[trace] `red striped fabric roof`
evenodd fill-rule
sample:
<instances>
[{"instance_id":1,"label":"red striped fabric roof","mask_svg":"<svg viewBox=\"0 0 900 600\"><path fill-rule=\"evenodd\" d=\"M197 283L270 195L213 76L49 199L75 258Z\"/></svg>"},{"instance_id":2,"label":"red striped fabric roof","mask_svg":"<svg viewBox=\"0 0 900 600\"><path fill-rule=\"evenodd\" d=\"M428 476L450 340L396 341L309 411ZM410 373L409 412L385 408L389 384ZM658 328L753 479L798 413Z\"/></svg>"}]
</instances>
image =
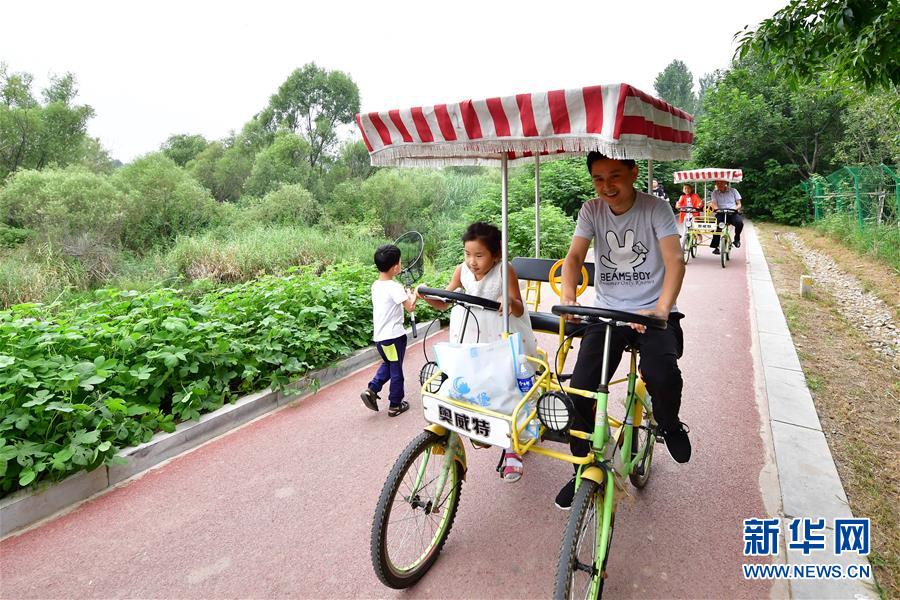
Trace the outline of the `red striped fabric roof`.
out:
<instances>
[{"instance_id":1,"label":"red striped fabric roof","mask_svg":"<svg viewBox=\"0 0 900 600\"><path fill-rule=\"evenodd\" d=\"M358 114L356 120L374 166L420 166L473 165L496 163L504 152L512 163L532 160L536 153L552 158L595 150L616 158L668 160L688 159L693 138L693 116L625 83L475 100L466 100L455 103Z\"/></svg>"},{"instance_id":2,"label":"red striped fabric roof","mask_svg":"<svg viewBox=\"0 0 900 600\"><path fill-rule=\"evenodd\" d=\"M709 182L723 180L732 183L738 183L742 181L743 174L741 169L707 168L673 172L674 183Z\"/></svg>"}]
</instances>

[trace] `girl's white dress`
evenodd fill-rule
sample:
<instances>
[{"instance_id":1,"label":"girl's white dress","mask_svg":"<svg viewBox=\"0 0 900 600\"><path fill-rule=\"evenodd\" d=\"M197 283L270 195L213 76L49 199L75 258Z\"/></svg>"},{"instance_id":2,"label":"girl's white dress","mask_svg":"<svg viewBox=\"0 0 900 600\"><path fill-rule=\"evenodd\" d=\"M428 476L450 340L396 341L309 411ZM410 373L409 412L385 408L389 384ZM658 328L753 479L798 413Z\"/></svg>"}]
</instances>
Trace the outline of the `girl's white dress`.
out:
<instances>
[{"instance_id":1,"label":"girl's white dress","mask_svg":"<svg viewBox=\"0 0 900 600\"><path fill-rule=\"evenodd\" d=\"M472 307L472 312L469 316L464 337L462 337L462 329L466 314L465 307L454 306L451 312L450 325L450 341L459 342L461 337L463 342L492 342L501 338L503 330L502 314L498 311ZM480 280L476 280L474 275L465 263L462 263L460 277L463 288L457 291L495 301L501 302L502 294L502 285L501 268L497 264ZM525 351L530 356L536 356L537 342L530 323L530 318L527 306L520 318L510 314L510 333L520 332Z\"/></svg>"}]
</instances>

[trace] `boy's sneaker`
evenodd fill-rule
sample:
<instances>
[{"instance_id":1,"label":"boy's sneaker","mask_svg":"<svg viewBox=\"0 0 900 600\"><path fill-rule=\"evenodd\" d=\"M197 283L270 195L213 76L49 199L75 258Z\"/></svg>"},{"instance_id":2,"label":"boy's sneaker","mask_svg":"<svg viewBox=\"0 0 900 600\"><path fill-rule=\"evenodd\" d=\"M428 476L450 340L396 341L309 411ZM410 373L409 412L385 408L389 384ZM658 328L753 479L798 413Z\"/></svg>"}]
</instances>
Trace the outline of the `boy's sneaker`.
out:
<instances>
[{"instance_id":1,"label":"boy's sneaker","mask_svg":"<svg viewBox=\"0 0 900 600\"><path fill-rule=\"evenodd\" d=\"M559 509L568 511L571 507L575 493L576 480L573 476L561 489L556 497L555 504Z\"/></svg>"},{"instance_id":2,"label":"boy's sneaker","mask_svg":"<svg viewBox=\"0 0 900 600\"><path fill-rule=\"evenodd\" d=\"M368 388L363 392L361 394L361 398L365 406L371 410L375 411L379 411L377 403L379 397L376 392Z\"/></svg>"},{"instance_id":3,"label":"boy's sneaker","mask_svg":"<svg viewBox=\"0 0 900 600\"><path fill-rule=\"evenodd\" d=\"M688 436L689 428L683 423L679 421L676 427L671 429L665 429L659 428L656 433L662 437L669 452L675 461L679 463L685 463L689 461L691 457L691 444Z\"/></svg>"},{"instance_id":4,"label":"boy's sneaker","mask_svg":"<svg viewBox=\"0 0 900 600\"><path fill-rule=\"evenodd\" d=\"M388 415L390 417L394 417L399 415L408 410L410 405L405 400L396 405L392 404L389 406Z\"/></svg>"},{"instance_id":5,"label":"boy's sneaker","mask_svg":"<svg viewBox=\"0 0 900 600\"><path fill-rule=\"evenodd\" d=\"M719 248L714 248L712 252L712 254L717 255L721 254Z\"/></svg>"},{"instance_id":6,"label":"boy's sneaker","mask_svg":"<svg viewBox=\"0 0 900 600\"><path fill-rule=\"evenodd\" d=\"M741 244L740 240L735 240L733 244L735 248L740 248Z\"/></svg>"}]
</instances>

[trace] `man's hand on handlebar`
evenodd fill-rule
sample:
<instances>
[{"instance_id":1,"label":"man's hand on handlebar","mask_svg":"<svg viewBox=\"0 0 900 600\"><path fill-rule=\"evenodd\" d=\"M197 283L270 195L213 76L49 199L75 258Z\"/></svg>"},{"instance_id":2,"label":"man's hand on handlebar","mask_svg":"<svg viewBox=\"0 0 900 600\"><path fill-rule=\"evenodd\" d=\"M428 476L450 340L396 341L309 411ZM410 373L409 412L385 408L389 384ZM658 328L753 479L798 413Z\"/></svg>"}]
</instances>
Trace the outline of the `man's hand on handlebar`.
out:
<instances>
[{"instance_id":1,"label":"man's hand on handlebar","mask_svg":"<svg viewBox=\"0 0 900 600\"><path fill-rule=\"evenodd\" d=\"M655 317L667 321L669 314L668 310L664 312L657 308L653 310L638 310L636 314L640 314ZM629 326L640 333L645 333L647 328L645 325L634 323L629 323Z\"/></svg>"},{"instance_id":2,"label":"man's hand on handlebar","mask_svg":"<svg viewBox=\"0 0 900 600\"><path fill-rule=\"evenodd\" d=\"M561 299L561 304L571 306L580 306L576 299L574 298L563 296ZM563 318L569 322L576 323L580 323L583 321L582 317L570 314L566 314Z\"/></svg>"}]
</instances>

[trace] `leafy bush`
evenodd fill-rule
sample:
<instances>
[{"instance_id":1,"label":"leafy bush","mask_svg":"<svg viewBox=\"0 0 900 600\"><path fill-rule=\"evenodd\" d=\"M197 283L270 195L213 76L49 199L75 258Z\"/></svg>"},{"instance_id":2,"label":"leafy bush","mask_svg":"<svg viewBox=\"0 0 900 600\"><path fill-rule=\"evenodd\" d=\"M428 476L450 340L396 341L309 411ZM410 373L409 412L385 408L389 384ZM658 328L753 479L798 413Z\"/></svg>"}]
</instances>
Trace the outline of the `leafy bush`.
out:
<instances>
[{"instance_id":1,"label":"leafy bush","mask_svg":"<svg viewBox=\"0 0 900 600\"><path fill-rule=\"evenodd\" d=\"M329 230L296 226L256 226L242 230L220 229L199 236L179 238L166 260L187 280L208 279L221 283L244 281L266 274L282 273L294 265L324 265L343 260L371 265L373 252L379 241L341 229Z\"/></svg>"},{"instance_id":2,"label":"leafy bush","mask_svg":"<svg viewBox=\"0 0 900 600\"><path fill-rule=\"evenodd\" d=\"M0 248L13 248L22 244L34 235L34 231L27 229L12 227L0 222Z\"/></svg>"},{"instance_id":3,"label":"leafy bush","mask_svg":"<svg viewBox=\"0 0 900 600\"><path fill-rule=\"evenodd\" d=\"M209 225L215 218L217 205L206 190L165 155L158 153L145 156L118 170L113 177L114 184L122 191L125 201L125 222L122 236L125 246L136 251L143 251L157 245L173 241L177 235L193 233Z\"/></svg>"},{"instance_id":4,"label":"leafy bush","mask_svg":"<svg viewBox=\"0 0 900 600\"><path fill-rule=\"evenodd\" d=\"M248 222L271 225L312 225L318 222L320 215L320 208L310 193L301 184L293 184L284 186L267 194L260 200L250 200L242 204L245 208L238 217Z\"/></svg>"},{"instance_id":5,"label":"leafy bush","mask_svg":"<svg viewBox=\"0 0 900 600\"><path fill-rule=\"evenodd\" d=\"M192 301L171 288L143 293L99 290L91 301L54 314L39 305L22 305L0 312L0 490L5 493L43 479L60 479L73 471L94 468L112 459L118 448L149 440L156 430L171 431L178 420L194 419L243 393L271 385L278 386L369 343L371 331L369 287L376 274L373 267L335 265L320 274L314 268L301 268L286 277L266 277L254 282L215 291Z\"/></svg>"},{"instance_id":6,"label":"leafy bush","mask_svg":"<svg viewBox=\"0 0 900 600\"><path fill-rule=\"evenodd\" d=\"M113 246L118 245L123 220L122 201L121 195L105 176L95 174L79 167L70 167L65 169L23 170L12 175L0 192L0 213L5 224L11 227L33 229L42 238L57 244L65 244L72 239L87 236L91 243Z\"/></svg>"},{"instance_id":7,"label":"leafy bush","mask_svg":"<svg viewBox=\"0 0 900 600\"><path fill-rule=\"evenodd\" d=\"M411 229L427 232L437 217L442 214L447 198L447 185L443 175L439 172L421 169L382 169L364 181L349 180L336 186L331 199L323 208L329 223L379 223L384 236L389 239L394 239L404 232Z\"/></svg>"},{"instance_id":8,"label":"leafy bush","mask_svg":"<svg viewBox=\"0 0 900 600\"><path fill-rule=\"evenodd\" d=\"M244 192L250 195L259 197L277 189L281 186L287 184L295 184L308 185L312 172L309 160L310 148L308 142L301 137L292 133L282 132L276 136L272 144L258 153L255 157L251 172L244 185Z\"/></svg>"}]
</instances>

